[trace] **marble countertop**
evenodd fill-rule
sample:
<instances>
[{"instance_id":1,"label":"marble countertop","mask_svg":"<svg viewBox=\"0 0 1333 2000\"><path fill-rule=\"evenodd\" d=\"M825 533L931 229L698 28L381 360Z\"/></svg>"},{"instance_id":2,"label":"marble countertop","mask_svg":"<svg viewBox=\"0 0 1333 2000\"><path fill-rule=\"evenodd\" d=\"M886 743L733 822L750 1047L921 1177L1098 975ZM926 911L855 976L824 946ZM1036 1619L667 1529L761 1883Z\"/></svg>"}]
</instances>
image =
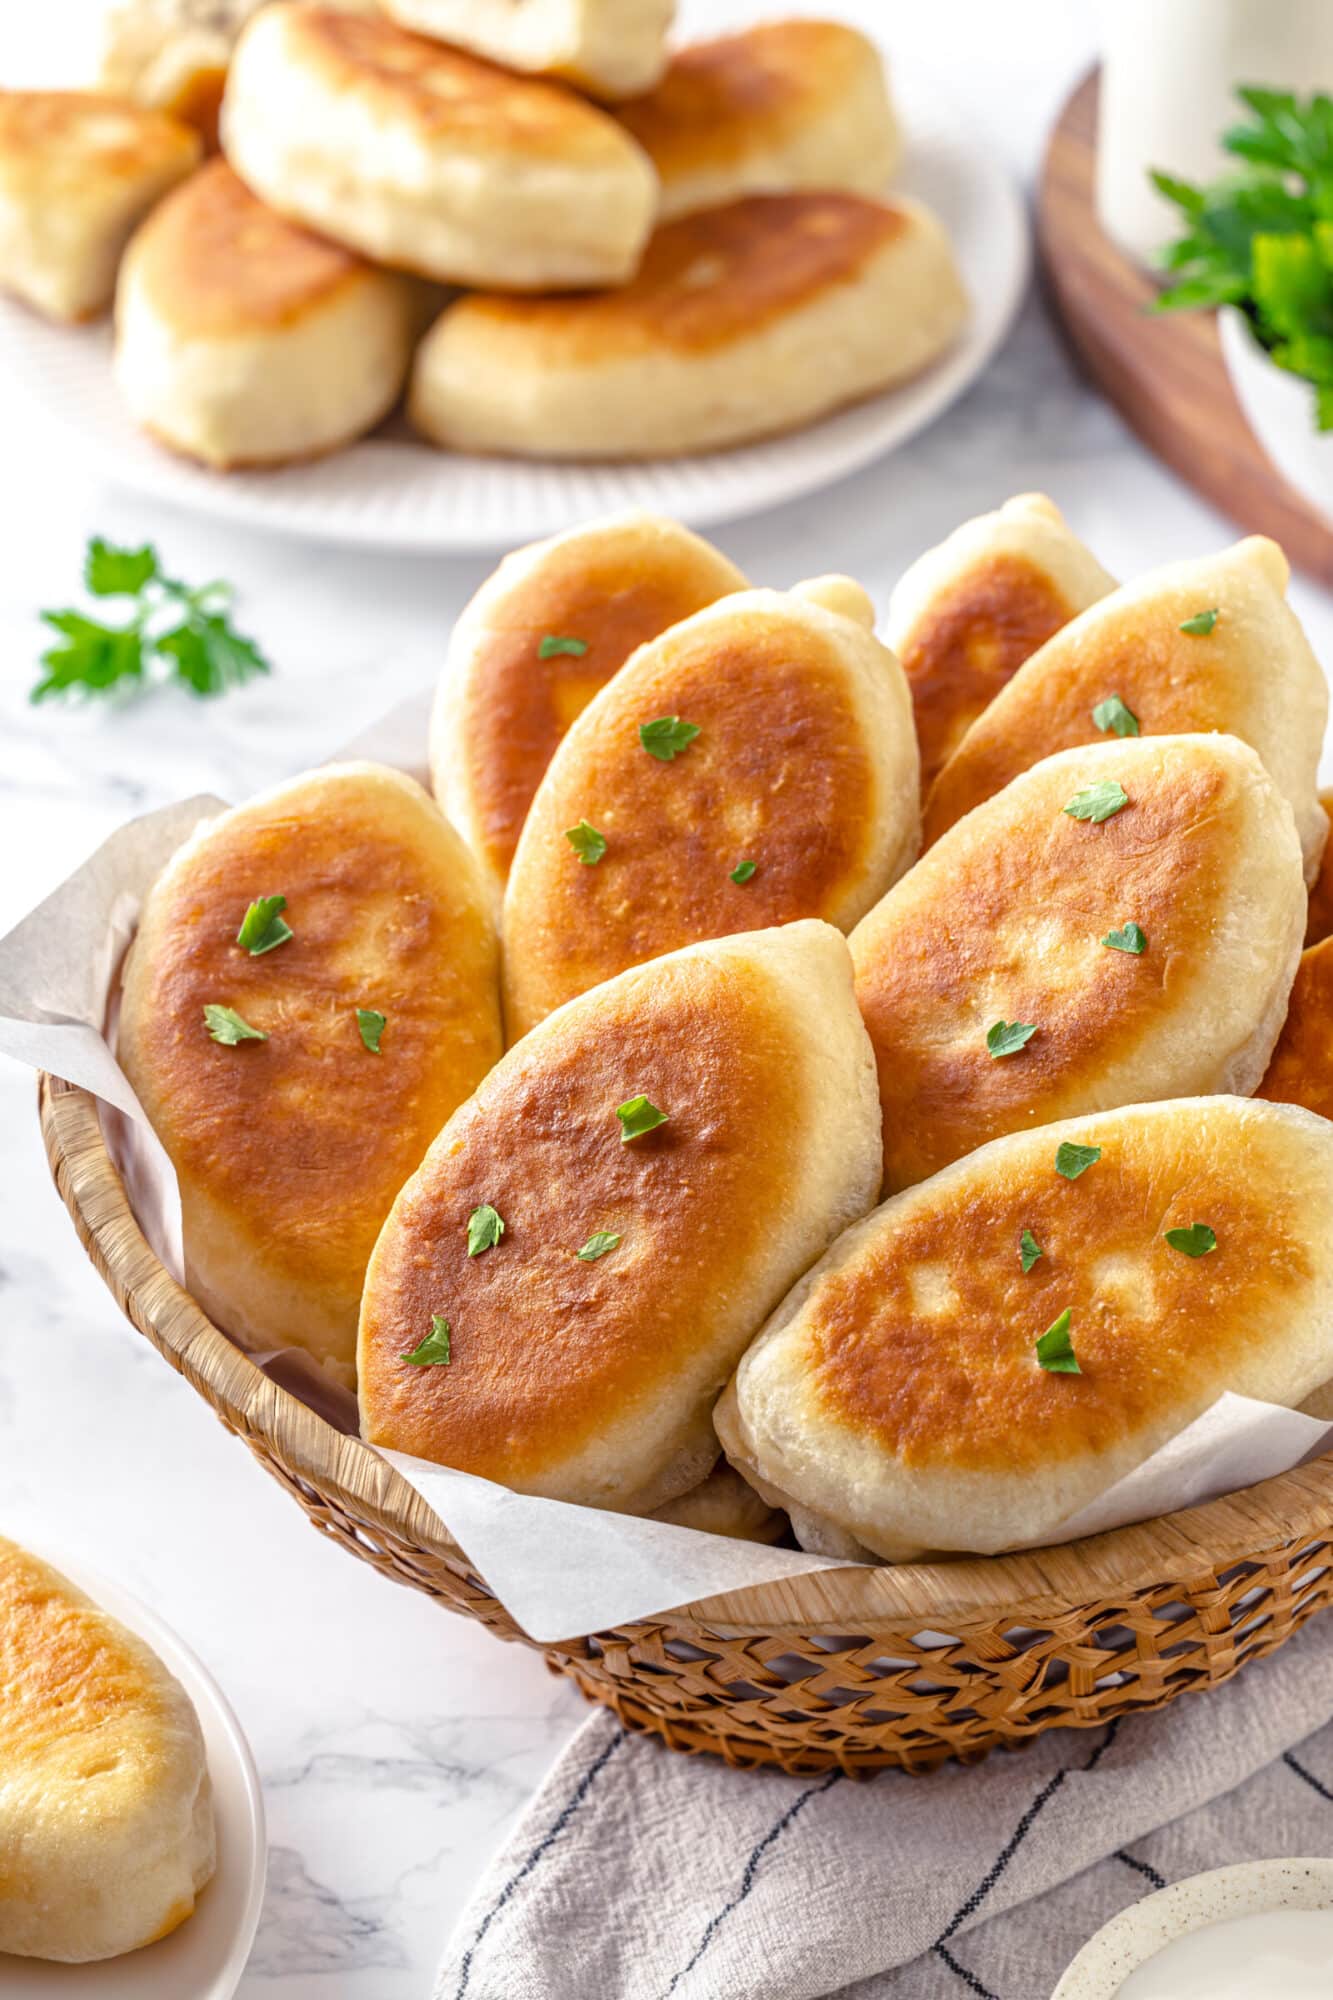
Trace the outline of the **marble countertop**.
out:
<instances>
[{"instance_id":1,"label":"marble countertop","mask_svg":"<svg viewBox=\"0 0 1333 2000\"><path fill-rule=\"evenodd\" d=\"M476 1875L585 1709L529 1650L504 1646L409 1590L394 1588L322 1538L120 1316L82 1253L46 1176L29 1074L0 1061L4 1220L0 1244L0 1530L75 1549L154 1604L210 1664L238 1710L263 1772L271 1840L268 1894L255 1954L239 1991L252 2000L424 2000L448 1930ZM451 620L488 568L486 561L365 556L220 528L104 487L33 421L0 379L5 474L0 522L0 928L6 928L127 815L199 789L237 798L321 757L396 700L432 681ZM782 585L830 568L860 577L881 604L905 563L967 517L1027 488L1048 490L1106 565L1121 575L1224 544L1235 532L1152 461L1073 372L1036 297L988 374L943 420L888 461L823 494L722 531L716 538L756 581ZM27 705L40 639L36 608L74 602L88 534L158 542L176 573L235 581L238 623L261 639L278 671L208 708L172 692L117 711ZM1005 164L1031 181L1046 127L1092 51L1092 8L1031 0L1019 11L963 0L913 10L884 0L840 0L839 11L878 28L902 65L925 67L965 103ZM1333 599L1298 579L1291 594L1321 657L1333 661ZM759 11L700 0L686 25Z\"/></svg>"}]
</instances>

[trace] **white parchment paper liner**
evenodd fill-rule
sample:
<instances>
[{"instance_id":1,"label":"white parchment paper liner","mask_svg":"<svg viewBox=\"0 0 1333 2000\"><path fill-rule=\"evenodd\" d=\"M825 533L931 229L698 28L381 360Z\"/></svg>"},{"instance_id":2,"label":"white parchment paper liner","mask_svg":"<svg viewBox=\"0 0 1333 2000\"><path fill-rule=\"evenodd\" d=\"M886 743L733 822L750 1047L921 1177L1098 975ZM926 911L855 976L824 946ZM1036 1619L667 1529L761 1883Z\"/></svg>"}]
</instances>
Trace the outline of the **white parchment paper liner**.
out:
<instances>
[{"instance_id":1,"label":"white parchment paper liner","mask_svg":"<svg viewBox=\"0 0 1333 2000\"><path fill-rule=\"evenodd\" d=\"M148 814L119 829L52 895L0 941L0 1052L84 1087L101 1100L108 1141L146 1238L172 1274L183 1281L179 1199L174 1173L111 1052L116 975L147 889L167 858L200 820L226 808L206 794ZM699 1598L847 1563L514 1493L483 1479L395 1452L382 1454L429 1505L515 1620L535 1641L548 1642L635 1621ZM1226 1394L1152 1458L1042 1538L1051 1544L1138 1521L1256 1483L1289 1469L1326 1448L1333 1426L1292 1410ZM424 695L403 703L343 752L340 757L371 757L422 778L428 702ZM259 1365L327 1415L292 1354L254 1357Z\"/></svg>"}]
</instances>

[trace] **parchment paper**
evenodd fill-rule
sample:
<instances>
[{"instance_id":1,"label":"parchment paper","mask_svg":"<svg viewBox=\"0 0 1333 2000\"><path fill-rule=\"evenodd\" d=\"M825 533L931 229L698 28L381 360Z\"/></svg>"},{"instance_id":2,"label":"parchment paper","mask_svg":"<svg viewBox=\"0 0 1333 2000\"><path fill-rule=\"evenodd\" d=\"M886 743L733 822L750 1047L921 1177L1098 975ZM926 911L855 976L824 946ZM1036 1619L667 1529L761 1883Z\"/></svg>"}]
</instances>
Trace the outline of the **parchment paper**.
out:
<instances>
[{"instance_id":1,"label":"parchment paper","mask_svg":"<svg viewBox=\"0 0 1333 2000\"><path fill-rule=\"evenodd\" d=\"M119 966L147 889L171 852L201 820L226 808L206 794L150 813L120 828L54 893L0 941L0 1052L83 1086L102 1101L108 1141L147 1239L172 1274L183 1281L179 1198L174 1175L109 1047ZM471 1475L392 1452L383 1454L428 1503L520 1626L538 1642L550 1642L648 1617L694 1599L815 1570L854 1567L845 1563L518 1494ZM1051 1528L1043 1540L1056 1543L1150 1517L1273 1477L1326 1448L1333 1424L1228 1393L1162 1450L1077 1515ZM428 702L424 695L402 704L339 756L370 756L422 778ZM254 1356L258 1365L340 1429L355 1430L355 1401L327 1384L305 1356L289 1352Z\"/></svg>"}]
</instances>

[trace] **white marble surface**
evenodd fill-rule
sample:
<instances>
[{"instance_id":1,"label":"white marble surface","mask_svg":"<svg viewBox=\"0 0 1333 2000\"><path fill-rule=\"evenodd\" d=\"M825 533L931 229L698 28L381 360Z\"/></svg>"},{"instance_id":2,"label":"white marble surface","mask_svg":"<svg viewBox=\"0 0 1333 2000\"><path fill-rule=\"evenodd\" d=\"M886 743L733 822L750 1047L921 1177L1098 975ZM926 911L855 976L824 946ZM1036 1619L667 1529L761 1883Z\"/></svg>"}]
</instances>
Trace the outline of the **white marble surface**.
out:
<instances>
[{"instance_id":1,"label":"white marble surface","mask_svg":"<svg viewBox=\"0 0 1333 2000\"><path fill-rule=\"evenodd\" d=\"M237 1706L264 1773L272 1842L269 1891L259 1943L240 1991L253 2000L423 2000L454 1911L583 1708L531 1653L503 1646L326 1545L119 1315L86 1262L46 1177L28 1074L0 1063L3 1229L0 1233L0 1530L75 1547L153 1602L209 1662ZM486 564L361 556L218 530L97 485L63 449L56 454L0 382L0 856L0 927L14 920L127 814L201 788L236 797L316 758L433 675L450 621ZM1122 574L1221 544L1233 531L1151 461L1073 374L1035 298L990 374L950 415L891 461L822 496L732 528L718 538L755 580L780 584L832 567L860 576L881 602L904 563L963 519L1024 488L1046 488L1109 567ZM83 542L89 533L157 540L178 573L234 579L240 623L260 638L278 666L273 677L209 707L170 693L119 710L28 706L42 607L74 602ZM841 0L841 11L880 28L903 62L925 65L965 101L1006 162L1030 178L1049 119L1092 50L1091 9L1062 0L934 0L930 7ZM1333 661L1333 599L1298 581L1292 595L1323 658ZM704 0L686 12L697 24L756 10Z\"/></svg>"}]
</instances>

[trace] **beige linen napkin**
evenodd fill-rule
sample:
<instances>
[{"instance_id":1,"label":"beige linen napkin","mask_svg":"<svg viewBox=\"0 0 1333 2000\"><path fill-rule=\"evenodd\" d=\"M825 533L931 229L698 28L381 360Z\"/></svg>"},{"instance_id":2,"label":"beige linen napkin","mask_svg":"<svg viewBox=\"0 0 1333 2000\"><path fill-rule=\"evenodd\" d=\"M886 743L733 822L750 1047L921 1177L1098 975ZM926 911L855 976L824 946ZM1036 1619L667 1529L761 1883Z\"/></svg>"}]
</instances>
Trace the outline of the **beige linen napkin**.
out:
<instances>
[{"instance_id":1,"label":"beige linen napkin","mask_svg":"<svg viewBox=\"0 0 1333 2000\"><path fill-rule=\"evenodd\" d=\"M1243 1859L1333 1852L1333 1618L1317 1618L1271 1659L1253 1663L1220 1690L1186 1695L1166 1710L1083 1732L1048 1732L1024 1752L914 1778L893 1772L859 1784L835 1772L808 1779L732 1771L713 1759L684 1757L628 1732L606 1711L590 1718L562 1757L464 1912L440 1974L434 2000L957 2000L1048 2000L1063 1968L1092 1933L1125 1904L1182 1876Z\"/></svg>"}]
</instances>

